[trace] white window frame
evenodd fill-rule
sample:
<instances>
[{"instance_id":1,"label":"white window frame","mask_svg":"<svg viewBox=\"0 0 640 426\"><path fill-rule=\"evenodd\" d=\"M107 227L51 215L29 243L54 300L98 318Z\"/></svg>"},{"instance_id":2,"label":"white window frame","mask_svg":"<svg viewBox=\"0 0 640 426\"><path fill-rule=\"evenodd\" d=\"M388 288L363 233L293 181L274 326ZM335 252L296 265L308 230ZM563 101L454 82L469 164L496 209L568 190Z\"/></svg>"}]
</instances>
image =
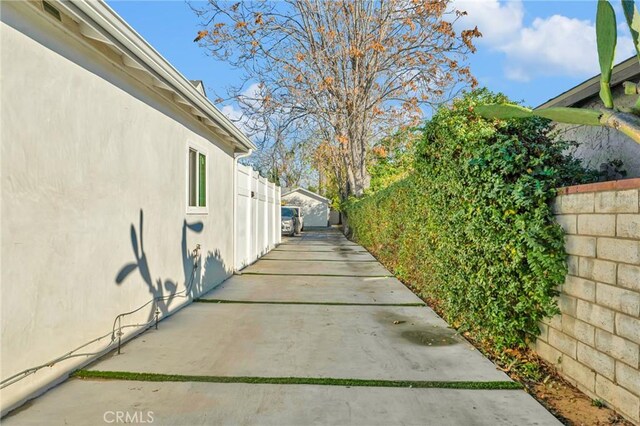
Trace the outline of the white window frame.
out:
<instances>
[{"instance_id":1,"label":"white window frame","mask_svg":"<svg viewBox=\"0 0 640 426\"><path fill-rule=\"evenodd\" d=\"M210 199L210 178L209 174L211 158L209 150L205 144L190 140L186 142L185 159L185 194L186 214L196 214L205 215L209 213ZM189 163L189 157L191 149L197 153L198 165L199 165L199 154L203 154L205 157L205 174L206 178L205 189L205 194L206 206L190 206L189 203L190 188ZM198 191L200 187L199 182L200 176L199 167L196 173L196 187ZM199 192L195 198L199 200Z\"/></svg>"}]
</instances>

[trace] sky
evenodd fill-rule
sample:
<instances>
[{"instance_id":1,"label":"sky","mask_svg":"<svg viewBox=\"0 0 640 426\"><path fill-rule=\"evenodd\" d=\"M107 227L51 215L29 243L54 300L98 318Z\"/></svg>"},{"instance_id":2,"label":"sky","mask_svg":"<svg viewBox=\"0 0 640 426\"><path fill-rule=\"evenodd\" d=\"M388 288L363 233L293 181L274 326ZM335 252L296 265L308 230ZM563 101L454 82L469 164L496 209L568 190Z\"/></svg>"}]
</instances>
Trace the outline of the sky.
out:
<instances>
[{"instance_id":1,"label":"sky","mask_svg":"<svg viewBox=\"0 0 640 426\"><path fill-rule=\"evenodd\" d=\"M570 0L562 1L540 0L454 0L453 4L458 9L467 11L468 15L456 24L457 29L472 28L477 25L483 37L476 42L477 52L469 57L472 74L478 79L480 86L505 93L512 99L534 107L599 73L597 58L594 21L597 0ZM205 50L192 41L200 27L200 21L185 0L141 1L107 0L108 4L187 78L203 80L210 99L215 100L215 93L224 94L225 88L241 81L240 72L206 54ZM633 46L618 2L614 0L613 5L618 18L619 36L615 63L634 55ZM232 105L218 106L233 119L240 113ZM195 6L206 3L192 1Z\"/></svg>"}]
</instances>

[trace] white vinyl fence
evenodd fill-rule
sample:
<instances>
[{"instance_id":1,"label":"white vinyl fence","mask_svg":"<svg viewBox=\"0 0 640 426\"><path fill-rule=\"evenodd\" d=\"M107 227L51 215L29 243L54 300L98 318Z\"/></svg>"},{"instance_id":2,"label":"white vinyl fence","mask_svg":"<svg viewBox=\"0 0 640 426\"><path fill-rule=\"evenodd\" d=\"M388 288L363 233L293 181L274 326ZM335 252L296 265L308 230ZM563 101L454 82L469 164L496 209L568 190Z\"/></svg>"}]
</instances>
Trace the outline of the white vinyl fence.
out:
<instances>
[{"instance_id":1,"label":"white vinyl fence","mask_svg":"<svg viewBox=\"0 0 640 426\"><path fill-rule=\"evenodd\" d=\"M239 270L252 263L270 250L281 241L280 224L280 198L281 190L279 186L269 182L250 167L238 164L236 177L237 181L236 208L236 229L235 268Z\"/></svg>"}]
</instances>

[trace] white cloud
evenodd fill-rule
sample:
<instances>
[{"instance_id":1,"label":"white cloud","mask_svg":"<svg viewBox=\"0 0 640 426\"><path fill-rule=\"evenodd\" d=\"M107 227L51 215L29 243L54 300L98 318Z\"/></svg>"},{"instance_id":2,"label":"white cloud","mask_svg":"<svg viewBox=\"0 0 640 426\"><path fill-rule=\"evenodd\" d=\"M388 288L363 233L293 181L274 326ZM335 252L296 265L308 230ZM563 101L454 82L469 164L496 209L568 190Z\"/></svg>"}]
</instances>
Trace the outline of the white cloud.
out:
<instances>
[{"instance_id":1,"label":"white cloud","mask_svg":"<svg viewBox=\"0 0 640 426\"><path fill-rule=\"evenodd\" d=\"M565 76L586 78L599 72L594 22L558 15L534 19L530 26L523 25L524 8L522 1L502 2L495 0L460 0L455 3L456 8L467 11L469 15L461 20L460 26L471 27L476 24L484 36L477 44L505 54L505 62L504 73L506 78L518 81L527 81L538 76ZM619 31L619 35L615 63L623 60L635 53L628 31Z\"/></svg>"},{"instance_id":2,"label":"white cloud","mask_svg":"<svg viewBox=\"0 0 640 426\"><path fill-rule=\"evenodd\" d=\"M241 119L242 115L241 111L234 106L232 105L226 105L221 108L221 112L227 116L231 121L237 121Z\"/></svg>"},{"instance_id":3,"label":"white cloud","mask_svg":"<svg viewBox=\"0 0 640 426\"><path fill-rule=\"evenodd\" d=\"M507 79L520 82L527 82L531 79L530 75L527 71L520 67L516 67L508 65L504 67L504 74Z\"/></svg>"},{"instance_id":4,"label":"white cloud","mask_svg":"<svg viewBox=\"0 0 640 426\"><path fill-rule=\"evenodd\" d=\"M241 131L247 135L254 136L257 121L249 117L245 114L243 112L237 104L222 105L221 112L229 118ZM253 83L240 94L240 101L249 104L256 104L260 98L260 87L258 83Z\"/></svg>"},{"instance_id":5,"label":"white cloud","mask_svg":"<svg viewBox=\"0 0 640 426\"><path fill-rule=\"evenodd\" d=\"M253 106L257 106L260 101L261 101L262 97L262 91L260 83L253 83L247 87L240 95L242 101Z\"/></svg>"},{"instance_id":6,"label":"white cloud","mask_svg":"<svg viewBox=\"0 0 640 426\"><path fill-rule=\"evenodd\" d=\"M226 105L221 108L221 112L229 118L235 125L240 130L246 135L251 138L256 136L255 133L255 121L250 118L245 114L244 114L240 108L234 105Z\"/></svg>"},{"instance_id":7,"label":"white cloud","mask_svg":"<svg viewBox=\"0 0 640 426\"><path fill-rule=\"evenodd\" d=\"M591 21L574 19L559 15L554 15L545 19L536 18L530 27L522 28L516 38L497 47L501 51L505 53L507 57L506 75L517 80L526 80L539 75L563 75L577 77L587 77L599 73L595 28ZM625 59L633 53L633 46L631 40L627 37L620 37L618 41L616 62Z\"/></svg>"},{"instance_id":8,"label":"white cloud","mask_svg":"<svg viewBox=\"0 0 640 426\"><path fill-rule=\"evenodd\" d=\"M521 28L524 15L524 8L522 2L518 0L502 3L497 0L457 0L452 4L456 9L467 12L467 16L462 17L455 26L461 29L477 26L482 35L478 42L485 45L493 45L501 43L505 40L518 33Z\"/></svg>"}]
</instances>

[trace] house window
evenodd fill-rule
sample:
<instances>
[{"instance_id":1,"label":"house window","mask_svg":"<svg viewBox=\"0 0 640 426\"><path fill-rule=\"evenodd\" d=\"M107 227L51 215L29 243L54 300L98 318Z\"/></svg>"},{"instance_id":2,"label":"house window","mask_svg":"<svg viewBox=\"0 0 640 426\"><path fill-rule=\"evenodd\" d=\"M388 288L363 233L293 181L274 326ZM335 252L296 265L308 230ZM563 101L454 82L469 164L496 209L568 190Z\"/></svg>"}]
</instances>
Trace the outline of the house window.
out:
<instances>
[{"instance_id":1,"label":"house window","mask_svg":"<svg viewBox=\"0 0 640 426\"><path fill-rule=\"evenodd\" d=\"M208 193L207 172L207 153L200 149L194 146L189 146L188 151L188 174L187 213L207 213L207 197Z\"/></svg>"}]
</instances>

